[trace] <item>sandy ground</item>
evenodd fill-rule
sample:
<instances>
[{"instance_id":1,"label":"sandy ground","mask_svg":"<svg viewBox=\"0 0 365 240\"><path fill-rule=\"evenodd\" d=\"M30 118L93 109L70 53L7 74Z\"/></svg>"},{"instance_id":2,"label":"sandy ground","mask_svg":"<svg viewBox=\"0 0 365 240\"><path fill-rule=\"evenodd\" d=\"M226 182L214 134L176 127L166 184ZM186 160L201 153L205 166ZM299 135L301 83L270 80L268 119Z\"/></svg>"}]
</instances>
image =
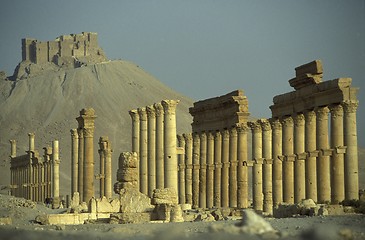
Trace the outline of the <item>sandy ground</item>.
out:
<instances>
[{"instance_id":1,"label":"sandy ground","mask_svg":"<svg viewBox=\"0 0 365 240\"><path fill-rule=\"evenodd\" d=\"M211 222L158 223L127 224L92 223L80 225L40 225L34 221L36 216L47 213L57 213L66 211L66 209L53 210L41 204L36 204L30 201L5 195L0 195L0 217L12 217L12 225L4 225L0 226L0 239L5 239L10 240L15 239L77 239L79 240L104 239L176 239L271 239L275 238L282 239L365 239L365 215L361 214L349 214L338 216L327 216L284 218L279 219L271 218L265 218L277 232L275 234L263 235L251 235L243 233L238 233L236 224L240 223L241 220L230 220Z\"/></svg>"}]
</instances>

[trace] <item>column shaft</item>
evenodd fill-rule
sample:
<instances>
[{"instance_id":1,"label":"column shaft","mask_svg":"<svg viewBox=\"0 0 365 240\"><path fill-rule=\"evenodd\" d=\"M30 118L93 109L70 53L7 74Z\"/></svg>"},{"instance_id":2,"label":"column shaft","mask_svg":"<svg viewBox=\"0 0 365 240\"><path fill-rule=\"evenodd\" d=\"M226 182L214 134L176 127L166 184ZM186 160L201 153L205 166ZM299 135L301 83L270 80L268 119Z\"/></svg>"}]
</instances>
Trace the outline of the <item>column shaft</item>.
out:
<instances>
[{"instance_id":1,"label":"column shaft","mask_svg":"<svg viewBox=\"0 0 365 240\"><path fill-rule=\"evenodd\" d=\"M149 106L147 107L146 108L147 112L148 126L148 148L147 152L148 158L148 195L152 198L153 190L157 188L156 187L156 141L155 143L156 137L156 117L155 110L153 106Z\"/></svg>"},{"instance_id":2,"label":"column shaft","mask_svg":"<svg viewBox=\"0 0 365 240\"><path fill-rule=\"evenodd\" d=\"M185 159L185 152L184 154L180 154L178 155L179 173L178 178L179 176L179 182L178 180L179 186L178 184L179 190L179 202L180 204L184 204L186 201L186 189L185 176L186 176L185 172L186 168ZM179 135L177 136L178 140L178 146L183 149L185 149L185 138L181 135Z\"/></svg>"},{"instance_id":3,"label":"column shaft","mask_svg":"<svg viewBox=\"0 0 365 240\"><path fill-rule=\"evenodd\" d=\"M205 207L206 209L206 167L207 147L207 139L206 134L207 133L204 132L200 133L200 162L199 181L199 207L204 209Z\"/></svg>"},{"instance_id":4,"label":"column shaft","mask_svg":"<svg viewBox=\"0 0 365 240\"><path fill-rule=\"evenodd\" d=\"M78 192L78 153L79 149L78 148L79 146L77 129L71 129L71 174L71 196L73 196L74 192Z\"/></svg>"},{"instance_id":5,"label":"column shaft","mask_svg":"<svg viewBox=\"0 0 365 240\"><path fill-rule=\"evenodd\" d=\"M273 119L271 120L272 130L272 151L273 167L272 165L273 170L272 174L273 184L273 205L276 206L283 202L283 194L282 183L283 185L282 176L282 127L281 122L277 119Z\"/></svg>"},{"instance_id":6,"label":"column shaft","mask_svg":"<svg viewBox=\"0 0 365 240\"><path fill-rule=\"evenodd\" d=\"M142 107L144 108L138 108L139 117L140 121L140 140L139 147L140 145L139 161L140 185L140 192L144 194L148 195L148 158L147 154L148 150L148 134L147 127L148 129L146 108Z\"/></svg>"},{"instance_id":7,"label":"column shaft","mask_svg":"<svg viewBox=\"0 0 365 240\"><path fill-rule=\"evenodd\" d=\"M185 176L185 185L186 203L188 204L192 204L192 186L193 182L192 181L193 175L192 177L193 165L193 151L192 134L190 133L188 134L183 134L185 141L185 162L186 166L185 171L186 175Z\"/></svg>"},{"instance_id":8,"label":"column shaft","mask_svg":"<svg viewBox=\"0 0 365 240\"><path fill-rule=\"evenodd\" d=\"M215 166L214 175L214 206L217 207L221 207L221 175L222 161L221 163L222 155L222 151L221 153L222 145L222 137L221 132L217 131L214 136L214 162Z\"/></svg>"},{"instance_id":9,"label":"column shaft","mask_svg":"<svg viewBox=\"0 0 365 240\"><path fill-rule=\"evenodd\" d=\"M230 131L229 150L229 160L230 164L229 171L229 206L232 207L236 208L237 206L237 132L236 128L232 128Z\"/></svg>"},{"instance_id":10,"label":"column shaft","mask_svg":"<svg viewBox=\"0 0 365 240\"><path fill-rule=\"evenodd\" d=\"M161 103L155 103L154 106L156 114L156 188L159 189L163 189L164 187L164 129L163 125L164 117L164 111Z\"/></svg>"},{"instance_id":11,"label":"column shaft","mask_svg":"<svg viewBox=\"0 0 365 240\"><path fill-rule=\"evenodd\" d=\"M316 115L313 110L305 111L305 150L307 154L305 165L305 180L306 198L311 199L317 203L317 172L316 161L317 163L316 157L317 153L316 152Z\"/></svg>"},{"instance_id":12,"label":"column shaft","mask_svg":"<svg viewBox=\"0 0 365 240\"><path fill-rule=\"evenodd\" d=\"M134 110L130 110L129 113L131 117L132 123L132 152L136 152L137 154L138 159L141 159L140 158L140 121L139 114L137 109L132 109ZM138 183L137 187L138 191L140 187ZM139 163L140 161L138 160L138 169L139 167Z\"/></svg>"},{"instance_id":13,"label":"column shaft","mask_svg":"<svg viewBox=\"0 0 365 240\"><path fill-rule=\"evenodd\" d=\"M261 212L263 211L263 194L262 171L262 162L263 164L262 155L262 131L261 126L259 122L250 122L250 126L252 130L252 157L254 161L252 173L253 199L253 206L254 210Z\"/></svg>"},{"instance_id":14,"label":"column shaft","mask_svg":"<svg viewBox=\"0 0 365 240\"><path fill-rule=\"evenodd\" d=\"M105 152L105 188L104 186L105 192L105 196L107 199L111 199L112 197L112 149L110 149L110 143L108 144L108 148Z\"/></svg>"},{"instance_id":15,"label":"column shaft","mask_svg":"<svg viewBox=\"0 0 365 240\"><path fill-rule=\"evenodd\" d=\"M298 203L305 198L305 160L306 156L305 151L305 141L304 114L300 113L295 115L294 120L294 150L296 157L294 164L294 203Z\"/></svg>"},{"instance_id":16,"label":"column shaft","mask_svg":"<svg viewBox=\"0 0 365 240\"><path fill-rule=\"evenodd\" d=\"M227 130L223 130L222 139L222 169L221 178L222 176L221 183L221 204L223 208L225 207L229 207L229 131Z\"/></svg>"},{"instance_id":17,"label":"column shaft","mask_svg":"<svg viewBox=\"0 0 365 240\"><path fill-rule=\"evenodd\" d=\"M59 157L59 144L58 140L54 140L52 144L52 148L53 148L52 152L53 156L52 155L53 161L53 174L52 185L53 199L54 207L58 208L60 199L59 176L59 166L60 162Z\"/></svg>"},{"instance_id":18,"label":"column shaft","mask_svg":"<svg viewBox=\"0 0 365 240\"><path fill-rule=\"evenodd\" d=\"M79 126L78 131L79 144L78 151L78 190L80 198L81 203L83 199L83 195L84 173L84 135L83 131L82 126ZM51 173L51 168L49 168L49 177Z\"/></svg>"},{"instance_id":19,"label":"column shaft","mask_svg":"<svg viewBox=\"0 0 365 240\"><path fill-rule=\"evenodd\" d=\"M237 129L238 133L237 154L238 161L237 174L237 207L240 208L248 208L248 170L247 163L248 159L247 138L248 127L244 124L240 124Z\"/></svg>"},{"instance_id":20,"label":"column shaft","mask_svg":"<svg viewBox=\"0 0 365 240\"><path fill-rule=\"evenodd\" d=\"M198 133L194 133L193 136L193 167L192 186L192 203L193 208L198 208L199 206L199 178L200 158L200 138Z\"/></svg>"},{"instance_id":21,"label":"column shaft","mask_svg":"<svg viewBox=\"0 0 365 240\"><path fill-rule=\"evenodd\" d=\"M293 136L294 136L293 121L292 117L287 116L282 119L283 132L282 134L283 140L282 145L284 158L283 165L283 201L287 203L294 204L294 161L295 157L294 153Z\"/></svg>"},{"instance_id":22,"label":"column shaft","mask_svg":"<svg viewBox=\"0 0 365 240\"><path fill-rule=\"evenodd\" d=\"M207 203L207 208L212 208L214 205L213 197L214 195L214 137L213 135L210 131L207 135L207 183L206 187Z\"/></svg>"}]
</instances>

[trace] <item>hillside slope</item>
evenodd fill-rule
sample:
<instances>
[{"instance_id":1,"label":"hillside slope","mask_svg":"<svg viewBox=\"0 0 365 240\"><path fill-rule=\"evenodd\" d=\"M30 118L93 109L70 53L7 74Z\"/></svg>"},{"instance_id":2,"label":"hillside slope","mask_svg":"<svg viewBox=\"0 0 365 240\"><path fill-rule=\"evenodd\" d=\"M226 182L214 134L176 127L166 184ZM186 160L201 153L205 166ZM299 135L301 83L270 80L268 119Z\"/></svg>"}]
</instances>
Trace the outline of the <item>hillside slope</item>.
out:
<instances>
[{"instance_id":1,"label":"hillside slope","mask_svg":"<svg viewBox=\"0 0 365 240\"><path fill-rule=\"evenodd\" d=\"M192 119L188 111L193 101L171 89L147 73L138 66L130 62L117 60L73 69L56 71L52 70L45 70L43 74L36 77L20 80L16 82L8 81L0 81L0 159L1 163L0 186L9 184L10 175L9 164L10 146L9 139L15 139L17 143L17 155L23 155L28 148L28 132L35 132L35 145L42 155L42 148L47 145L51 146L52 140L56 139L60 141L61 174L61 194L69 194L70 178L70 145L71 141L70 129L78 126L75 118L79 116L79 112L82 108L91 107L95 109L97 117L95 124L94 145L96 169L98 169L97 143L100 136L108 136L113 148L113 170L117 169L117 161L121 151L131 151L131 120L128 112L129 110L159 102L164 99L180 99L177 110L177 133L190 132ZM113 183L117 173L113 174Z\"/></svg>"}]
</instances>

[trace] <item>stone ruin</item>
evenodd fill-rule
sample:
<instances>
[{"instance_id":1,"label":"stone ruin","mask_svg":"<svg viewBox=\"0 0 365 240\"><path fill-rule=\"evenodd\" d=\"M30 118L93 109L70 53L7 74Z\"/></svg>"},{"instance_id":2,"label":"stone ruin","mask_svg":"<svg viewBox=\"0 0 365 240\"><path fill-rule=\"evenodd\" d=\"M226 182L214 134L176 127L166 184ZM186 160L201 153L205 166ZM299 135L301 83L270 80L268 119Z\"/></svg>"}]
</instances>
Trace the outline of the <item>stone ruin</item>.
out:
<instances>
[{"instance_id":1,"label":"stone ruin","mask_svg":"<svg viewBox=\"0 0 365 240\"><path fill-rule=\"evenodd\" d=\"M132 122L132 150L120 154L117 175L117 181L114 185L114 192L118 194L118 198L111 197L110 166L111 144L105 135L99 139L101 171L97 177L100 181L101 199L95 199L94 193L93 144L93 133L95 114L94 109L82 109L78 118L79 128L71 131L72 146L72 175L73 213L61 216L48 216L38 221L50 224L52 218L71 224L79 224L84 221L107 219L114 223L123 223L157 221L163 222L172 221L218 220L241 215L241 209L252 208L257 212L267 215L282 216L284 211L295 211L289 207L295 205L296 212L313 212L318 215L321 210L316 204L339 204L343 200L359 200L356 112L358 102L356 95L358 88L351 87L351 78L341 78L322 82L323 69L320 60L296 67L296 76L288 82L296 90L274 97L271 107L272 117L268 119L249 120L248 102L241 89L222 96L196 102L190 111L194 118L192 133L176 134L176 107L180 100L165 100L154 104L129 111ZM12 180L15 186L24 183ZM248 137L252 137L252 144L248 142ZM12 193L18 193L14 186ZM252 190L252 200L248 197Z\"/></svg>"}]
</instances>

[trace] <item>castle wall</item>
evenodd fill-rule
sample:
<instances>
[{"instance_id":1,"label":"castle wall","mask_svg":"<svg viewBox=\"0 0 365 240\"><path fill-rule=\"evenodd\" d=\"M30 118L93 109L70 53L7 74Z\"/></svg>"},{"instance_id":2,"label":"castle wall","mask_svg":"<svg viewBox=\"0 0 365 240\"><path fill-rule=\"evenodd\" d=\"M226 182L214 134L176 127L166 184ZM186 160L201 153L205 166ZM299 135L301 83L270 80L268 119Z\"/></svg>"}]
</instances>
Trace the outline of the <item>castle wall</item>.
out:
<instances>
[{"instance_id":1,"label":"castle wall","mask_svg":"<svg viewBox=\"0 0 365 240\"><path fill-rule=\"evenodd\" d=\"M48 62L48 43L46 42L36 42L35 45L36 52L35 53L35 63L40 64L40 63L44 63Z\"/></svg>"}]
</instances>

